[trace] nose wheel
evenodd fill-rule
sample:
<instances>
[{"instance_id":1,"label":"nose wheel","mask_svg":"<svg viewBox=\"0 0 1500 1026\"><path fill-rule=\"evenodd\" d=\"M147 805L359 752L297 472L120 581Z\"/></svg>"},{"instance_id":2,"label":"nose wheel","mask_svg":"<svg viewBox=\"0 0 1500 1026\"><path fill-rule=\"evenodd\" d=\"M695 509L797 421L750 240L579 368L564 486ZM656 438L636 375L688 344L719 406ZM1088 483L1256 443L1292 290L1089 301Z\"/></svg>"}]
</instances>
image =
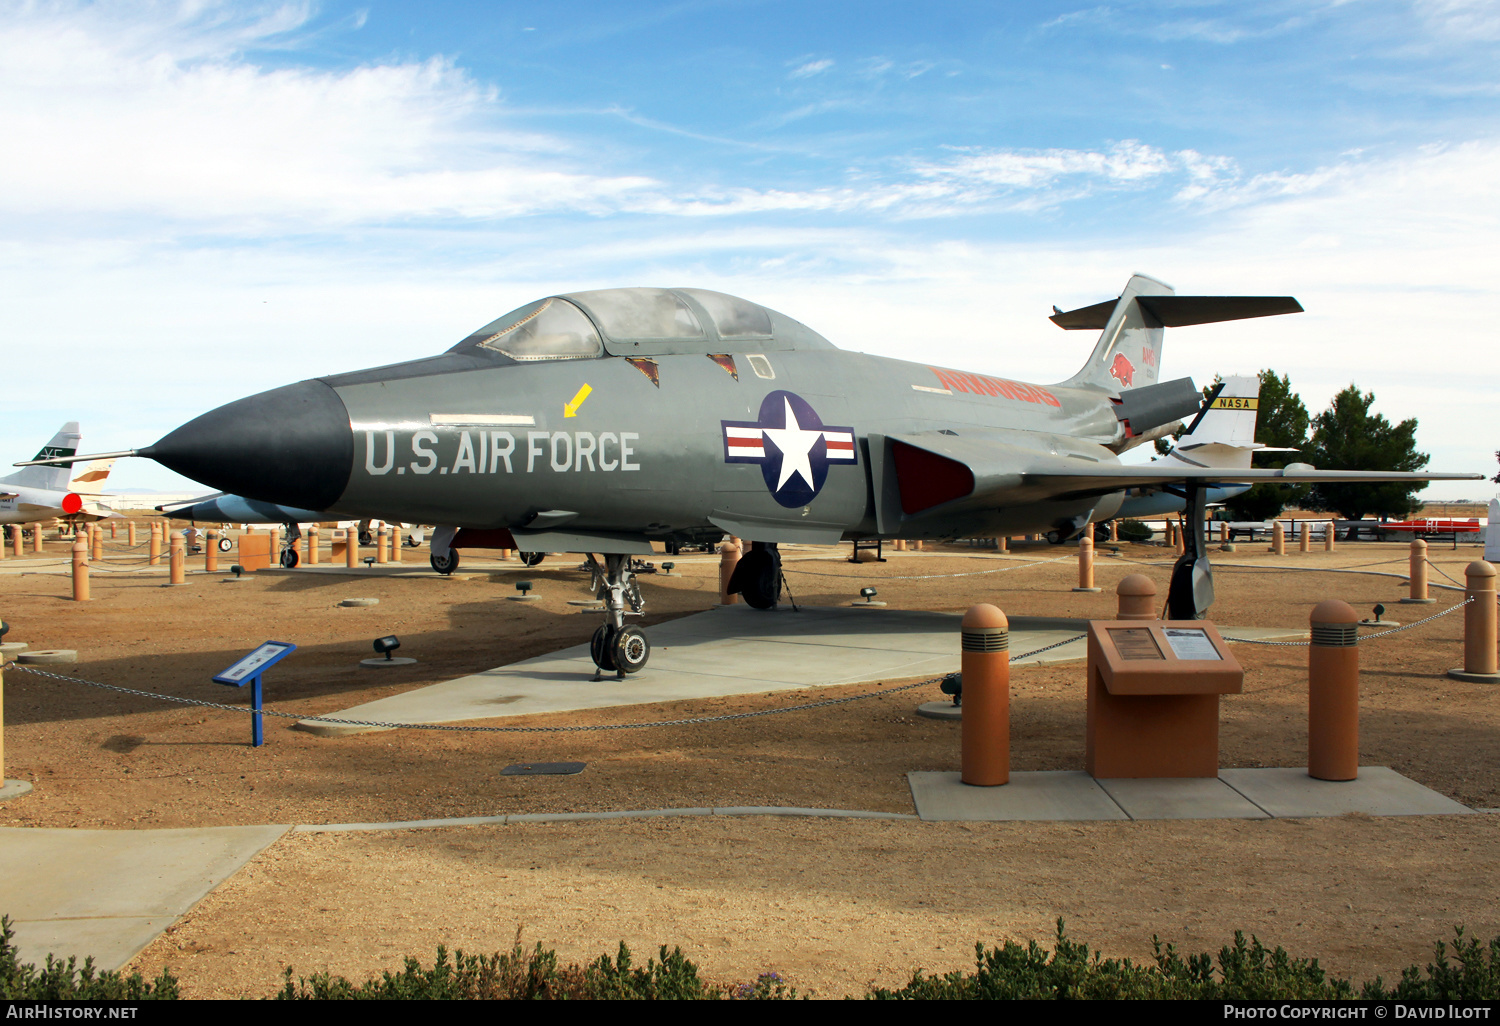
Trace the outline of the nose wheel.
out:
<instances>
[{"instance_id":1,"label":"nose wheel","mask_svg":"<svg viewBox=\"0 0 1500 1026\"><path fill-rule=\"evenodd\" d=\"M650 642L642 629L624 622L626 616L639 615L643 612L644 602L627 556L620 554L606 554L603 567L591 553L587 561L593 576L593 586L597 597L605 603L606 622L595 631L590 643L590 655L597 668L593 681L602 681L606 672L614 673L616 681L623 681L626 675L639 672L647 665L650 653Z\"/></svg>"}]
</instances>

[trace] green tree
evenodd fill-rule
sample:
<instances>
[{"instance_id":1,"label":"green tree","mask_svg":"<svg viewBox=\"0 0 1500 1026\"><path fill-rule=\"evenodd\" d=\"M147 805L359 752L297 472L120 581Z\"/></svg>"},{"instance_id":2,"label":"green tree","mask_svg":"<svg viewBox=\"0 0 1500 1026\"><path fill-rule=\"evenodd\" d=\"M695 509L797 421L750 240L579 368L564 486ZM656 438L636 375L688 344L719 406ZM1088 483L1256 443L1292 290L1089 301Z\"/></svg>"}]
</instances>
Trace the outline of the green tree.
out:
<instances>
[{"instance_id":1,"label":"green tree","mask_svg":"<svg viewBox=\"0 0 1500 1026\"><path fill-rule=\"evenodd\" d=\"M1312 419L1313 432L1307 451L1309 462L1323 470L1358 470L1419 471L1429 463L1429 456L1415 449L1416 418L1393 425L1381 415L1370 413L1374 393L1361 393L1353 383L1335 396L1329 408ZM1308 502L1311 509L1337 512L1346 519L1360 519L1366 514L1404 517L1420 507L1413 494L1426 486L1426 482L1412 483L1315 485Z\"/></svg>"},{"instance_id":2,"label":"green tree","mask_svg":"<svg viewBox=\"0 0 1500 1026\"><path fill-rule=\"evenodd\" d=\"M1304 450L1308 443L1309 414L1299 396L1291 390L1288 377L1267 368L1259 373L1260 386L1255 440L1269 447ZM1225 502L1230 520L1243 521L1267 520L1278 516L1284 508L1302 506L1306 501L1310 488L1299 485L1259 484ZM1289 463L1305 459L1298 452L1257 452L1252 457L1252 467L1279 469Z\"/></svg>"}]
</instances>

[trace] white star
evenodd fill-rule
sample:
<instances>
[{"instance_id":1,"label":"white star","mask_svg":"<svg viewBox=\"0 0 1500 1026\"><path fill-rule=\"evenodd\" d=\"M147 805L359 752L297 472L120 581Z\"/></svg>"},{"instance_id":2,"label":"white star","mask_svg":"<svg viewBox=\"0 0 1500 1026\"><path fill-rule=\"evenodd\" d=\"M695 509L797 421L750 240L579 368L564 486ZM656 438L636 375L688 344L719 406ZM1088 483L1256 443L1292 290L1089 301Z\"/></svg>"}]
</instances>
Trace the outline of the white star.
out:
<instances>
[{"instance_id":1,"label":"white star","mask_svg":"<svg viewBox=\"0 0 1500 1026\"><path fill-rule=\"evenodd\" d=\"M785 427L781 429L763 428L763 432L783 455L779 480L774 491L779 492L795 473L800 475L811 489L816 487L809 459L810 450L822 436L822 430L802 430L788 399L784 398L785 410Z\"/></svg>"}]
</instances>

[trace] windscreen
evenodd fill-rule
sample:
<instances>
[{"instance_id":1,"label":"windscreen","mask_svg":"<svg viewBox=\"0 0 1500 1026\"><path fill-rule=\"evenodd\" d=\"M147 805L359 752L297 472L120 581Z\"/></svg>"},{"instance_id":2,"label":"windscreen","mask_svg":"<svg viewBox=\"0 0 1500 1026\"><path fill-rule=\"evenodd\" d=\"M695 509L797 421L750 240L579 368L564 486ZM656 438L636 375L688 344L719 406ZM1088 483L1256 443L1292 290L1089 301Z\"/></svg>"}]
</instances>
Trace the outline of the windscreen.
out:
<instances>
[{"instance_id":1,"label":"windscreen","mask_svg":"<svg viewBox=\"0 0 1500 1026\"><path fill-rule=\"evenodd\" d=\"M650 288L623 288L601 290L570 294L592 313L607 337L616 340L657 339L707 339L696 316L688 306L667 290Z\"/></svg>"},{"instance_id":2,"label":"windscreen","mask_svg":"<svg viewBox=\"0 0 1500 1026\"><path fill-rule=\"evenodd\" d=\"M594 325L580 309L568 301L555 297L526 305L492 322L471 335L456 348L476 346L496 351L519 361L593 358L602 354L602 344Z\"/></svg>"}]
</instances>

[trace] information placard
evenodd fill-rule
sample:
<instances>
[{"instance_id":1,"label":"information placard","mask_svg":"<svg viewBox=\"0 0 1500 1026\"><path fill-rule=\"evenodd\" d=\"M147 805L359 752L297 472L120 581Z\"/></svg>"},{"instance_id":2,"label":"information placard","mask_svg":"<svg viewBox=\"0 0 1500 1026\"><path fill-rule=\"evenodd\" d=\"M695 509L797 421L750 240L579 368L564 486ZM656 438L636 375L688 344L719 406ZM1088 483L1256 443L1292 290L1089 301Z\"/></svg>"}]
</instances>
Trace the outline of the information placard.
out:
<instances>
[{"instance_id":1,"label":"information placard","mask_svg":"<svg viewBox=\"0 0 1500 1026\"><path fill-rule=\"evenodd\" d=\"M242 687L247 680L255 677L296 648L295 644L272 641L268 641L213 678L215 682Z\"/></svg>"},{"instance_id":2,"label":"information placard","mask_svg":"<svg viewBox=\"0 0 1500 1026\"><path fill-rule=\"evenodd\" d=\"M1222 657L1205 630L1194 628L1181 628L1169 627L1162 630L1174 654L1181 660L1210 660L1221 661Z\"/></svg>"}]
</instances>

